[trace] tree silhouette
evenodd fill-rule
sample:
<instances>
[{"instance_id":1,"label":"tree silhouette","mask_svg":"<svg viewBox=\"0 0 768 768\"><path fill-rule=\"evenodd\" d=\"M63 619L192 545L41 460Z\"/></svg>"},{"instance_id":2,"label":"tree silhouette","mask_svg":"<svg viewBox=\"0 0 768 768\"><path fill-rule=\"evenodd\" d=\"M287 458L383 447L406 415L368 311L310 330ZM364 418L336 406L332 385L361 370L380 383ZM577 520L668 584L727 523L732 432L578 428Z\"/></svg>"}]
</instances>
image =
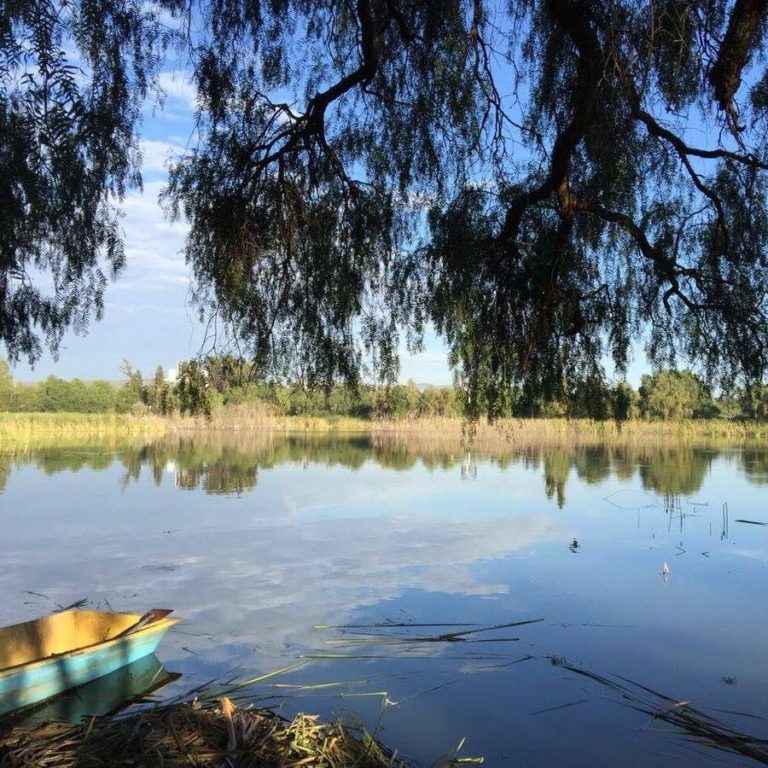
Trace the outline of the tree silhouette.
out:
<instances>
[{"instance_id":1,"label":"tree silhouette","mask_svg":"<svg viewBox=\"0 0 768 768\"><path fill-rule=\"evenodd\" d=\"M382 0L307 4L285 0L250 14L250 3L228 3L200 54L197 73L201 99L201 144L174 168L167 200L192 220L187 250L200 290L250 343L261 367L313 377L354 379L369 354L384 375L396 372L397 324L406 325L417 341L427 319L446 337L473 410L498 411L510 386L520 381L537 393L556 390L564 376L598 374L605 351L624 369L632 335L645 332L652 361L668 362L681 352L723 378L761 378L766 364L766 111L768 87L763 77L766 2L714 0L603 2L552 0L524 3Z\"/></svg>"},{"instance_id":2,"label":"tree silhouette","mask_svg":"<svg viewBox=\"0 0 768 768\"><path fill-rule=\"evenodd\" d=\"M0 253L0 337L13 361L24 356L34 361L41 353L43 341L55 350L67 328L84 329L90 319L102 317L103 293L109 276L117 276L124 266L124 252L116 205L129 187L140 185L137 124L164 37L157 6L137 0L11 0L0 5Z\"/></svg>"},{"instance_id":3,"label":"tree silhouette","mask_svg":"<svg viewBox=\"0 0 768 768\"><path fill-rule=\"evenodd\" d=\"M652 363L671 363L679 353L722 382L762 380L768 362L766 156L768 81L765 71L766 4L764 0L386 0L158 1L154 5L108 0L68 2L59 38L40 26L62 2L36 0L6 5L0 15L0 128L18 138L2 149L3 230L0 234L2 334L12 354L36 354L35 326L55 342L62 328L101 308L99 252L117 269L123 254L107 201L132 179L136 111L164 41L153 8L172 18L198 87L197 145L175 165L165 197L170 211L191 221L187 250L200 306L231 324L260 373L318 382L354 381L368 368L390 382L396 376L400 333L416 348L429 321L445 339L465 392L468 414L507 409L514 385L544 396L557 391L564 379L600 377L606 353L624 371L633 337L643 334ZM52 299L44 299L23 275L37 253L56 283ZM68 61L57 43L74 39L91 80L66 80ZM23 82L14 47L21 37L43 76ZM62 129L43 107L52 97Z\"/></svg>"}]
</instances>

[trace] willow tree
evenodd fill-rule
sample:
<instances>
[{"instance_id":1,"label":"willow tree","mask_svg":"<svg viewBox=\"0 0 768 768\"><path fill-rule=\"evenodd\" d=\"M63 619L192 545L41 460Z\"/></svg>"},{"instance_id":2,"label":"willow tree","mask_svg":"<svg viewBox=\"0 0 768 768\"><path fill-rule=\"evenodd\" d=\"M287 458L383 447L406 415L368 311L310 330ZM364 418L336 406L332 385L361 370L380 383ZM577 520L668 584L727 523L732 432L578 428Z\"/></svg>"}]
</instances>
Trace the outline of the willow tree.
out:
<instances>
[{"instance_id":1,"label":"willow tree","mask_svg":"<svg viewBox=\"0 0 768 768\"><path fill-rule=\"evenodd\" d=\"M643 339L652 362L668 363L681 354L724 380L762 378L768 361L766 199L768 88L763 50L768 2L755 0L597 0L513 0L496 3L479 0L276 0L267 4L232 0L207 6L210 36L198 45L195 74L200 96L200 145L174 169L167 198L192 224L187 249L202 300L218 310L250 344L257 363L326 380L355 377L368 359L386 376L396 370L398 333L417 346L427 321L445 338L471 407L498 412L516 383L541 392L555 391L566 378L598 374L607 355L623 370L633 338Z\"/></svg>"},{"instance_id":2,"label":"willow tree","mask_svg":"<svg viewBox=\"0 0 768 768\"><path fill-rule=\"evenodd\" d=\"M201 307L222 317L246 346L258 370L323 382L354 381L368 365L385 379L395 376L400 338L417 347L428 322L445 338L471 411L501 412L518 385L538 394L557 391L564 379L600 376L605 359L624 369L633 337L645 345L652 362L669 364L679 355L721 381L763 379L768 361L766 202L768 87L764 55L767 0L190 0L157 1L178 20L199 94L198 145L174 167L165 199L172 212L188 216L191 226L187 249Z\"/></svg>"},{"instance_id":3,"label":"willow tree","mask_svg":"<svg viewBox=\"0 0 768 768\"><path fill-rule=\"evenodd\" d=\"M56 349L66 329L85 329L90 319L102 315L104 290L109 277L118 275L125 263L117 204L130 186L140 186L140 163L136 127L167 35L153 7L137 0L0 0L0 337L13 361L22 356L34 361L42 351L42 342Z\"/></svg>"}]
</instances>

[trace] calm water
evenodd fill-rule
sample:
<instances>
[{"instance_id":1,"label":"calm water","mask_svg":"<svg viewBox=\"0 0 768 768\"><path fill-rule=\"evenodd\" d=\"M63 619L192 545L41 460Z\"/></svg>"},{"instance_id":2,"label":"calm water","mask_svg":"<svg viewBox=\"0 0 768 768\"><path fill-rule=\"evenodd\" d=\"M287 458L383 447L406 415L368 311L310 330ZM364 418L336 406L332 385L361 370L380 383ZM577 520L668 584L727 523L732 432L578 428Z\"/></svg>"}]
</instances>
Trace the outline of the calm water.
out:
<instances>
[{"instance_id":1,"label":"calm water","mask_svg":"<svg viewBox=\"0 0 768 768\"><path fill-rule=\"evenodd\" d=\"M380 445L362 439L183 441L118 452L87 448L0 456L0 624L23 620L84 598L93 606L140 612L150 607L172 607L185 620L165 638L158 654L168 670L183 675L162 694L177 694L213 679L243 679L300 662L304 665L249 690L248 694L291 712L352 713L388 743L427 766L465 737L461 757L484 756L486 766L751 765L749 758L715 750L632 708L620 693L573 671L573 667L601 676L620 675L695 706L740 730L766 739L768 732L768 527L740 521L768 522L768 450L544 450L485 457L432 446L424 452L400 444ZM402 637L423 638L535 619L537 623L461 635L453 642L416 642Z\"/></svg>"}]
</instances>

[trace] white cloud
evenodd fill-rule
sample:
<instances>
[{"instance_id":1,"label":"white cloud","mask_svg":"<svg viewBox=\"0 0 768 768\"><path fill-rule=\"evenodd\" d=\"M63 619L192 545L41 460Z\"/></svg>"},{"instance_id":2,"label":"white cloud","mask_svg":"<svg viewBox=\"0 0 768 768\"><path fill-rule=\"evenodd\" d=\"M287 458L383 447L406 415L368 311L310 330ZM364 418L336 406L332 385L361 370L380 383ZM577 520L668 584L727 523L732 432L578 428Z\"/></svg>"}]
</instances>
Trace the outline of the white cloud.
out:
<instances>
[{"instance_id":1,"label":"white cloud","mask_svg":"<svg viewBox=\"0 0 768 768\"><path fill-rule=\"evenodd\" d=\"M156 176L161 175L164 179L167 175L169 161L184 153L184 149L180 145L165 141L145 139L140 142L140 148L143 160L142 165L142 171L145 176Z\"/></svg>"},{"instance_id":2,"label":"white cloud","mask_svg":"<svg viewBox=\"0 0 768 768\"><path fill-rule=\"evenodd\" d=\"M197 105L197 90L192 80L191 73L184 71L179 71L175 72L165 71L158 74L158 85L166 94L168 98L184 102L192 110L196 109Z\"/></svg>"},{"instance_id":3,"label":"white cloud","mask_svg":"<svg viewBox=\"0 0 768 768\"><path fill-rule=\"evenodd\" d=\"M132 302L136 301L135 291L139 289L152 292L164 288L175 289L183 302L189 284L190 272L182 252L189 225L182 221L171 224L157 200L165 182L156 181L146 184L143 193L135 193L126 197L122 207L124 214L122 222L126 254L127 268L120 281L114 285L113 297L120 302L119 294L128 291L133 293Z\"/></svg>"},{"instance_id":4,"label":"white cloud","mask_svg":"<svg viewBox=\"0 0 768 768\"><path fill-rule=\"evenodd\" d=\"M87 598L142 612L147 605L173 604L194 638L176 633L164 642L165 657L186 658L181 646L188 645L205 656L206 662L232 665L243 661L243 651L258 639L260 656L284 657L321 647L325 637L312 629L314 625L350 617L353 611L398 599L411 590L481 597L509 593L510 584L486 578L475 567L546 540L567 538L568 528L548 515L530 514L477 517L471 523L425 509L422 513L310 520L281 517L244 529L198 528L159 538L155 530L131 532L130 539L113 528L83 543L55 527L48 533L61 539L62 558L38 555L47 549L33 536L18 535L0 570L0 584L5 594L20 594L30 589L63 604L85 594L81 585L88 584ZM7 609L0 616L7 621L25 618ZM360 477L356 489L369 480Z\"/></svg>"}]
</instances>

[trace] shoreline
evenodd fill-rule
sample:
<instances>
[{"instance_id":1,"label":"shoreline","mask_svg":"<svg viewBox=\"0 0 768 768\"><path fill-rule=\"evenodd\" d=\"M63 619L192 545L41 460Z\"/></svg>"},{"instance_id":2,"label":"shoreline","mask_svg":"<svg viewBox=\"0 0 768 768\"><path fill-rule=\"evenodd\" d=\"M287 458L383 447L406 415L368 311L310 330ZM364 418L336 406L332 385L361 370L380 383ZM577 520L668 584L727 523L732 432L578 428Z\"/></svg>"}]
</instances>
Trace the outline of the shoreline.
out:
<instances>
[{"instance_id":1,"label":"shoreline","mask_svg":"<svg viewBox=\"0 0 768 768\"><path fill-rule=\"evenodd\" d=\"M116 764L154 766L235 765L256 768L260 766L336 766L340 768L406 768L408 763L362 728L335 720L320 722L316 716L299 714L290 722L269 709L240 708L225 696L215 703L194 701L159 705L123 714L91 718L80 725L53 722L30 727L14 725L12 721L4 728L0 725L0 765L54 765L58 768L74 768L86 764L91 768L107 768Z\"/></svg>"},{"instance_id":2,"label":"shoreline","mask_svg":"<svg viewBox=\"0 0 768 768\"><path fill-rule=\"evenodd\" d=\"M550 445L560 446L695 443L768 444L768 422L716 420L656 421L633 420L621 423L580 419L504 419L489 423L484 420L471 424L460 418L435 418L371 420L329 416L274 416L255 409L233 408L219 411L212 418L144 415L60 413L0 413L0 451L50 446L74 446L99 440L107 446L147 443L181 437L206 439L215 436L275 438L300 435L350 437L361 435L418 444L448 442L473 451L494 450Z\"/></svg>"}]
</instances>

